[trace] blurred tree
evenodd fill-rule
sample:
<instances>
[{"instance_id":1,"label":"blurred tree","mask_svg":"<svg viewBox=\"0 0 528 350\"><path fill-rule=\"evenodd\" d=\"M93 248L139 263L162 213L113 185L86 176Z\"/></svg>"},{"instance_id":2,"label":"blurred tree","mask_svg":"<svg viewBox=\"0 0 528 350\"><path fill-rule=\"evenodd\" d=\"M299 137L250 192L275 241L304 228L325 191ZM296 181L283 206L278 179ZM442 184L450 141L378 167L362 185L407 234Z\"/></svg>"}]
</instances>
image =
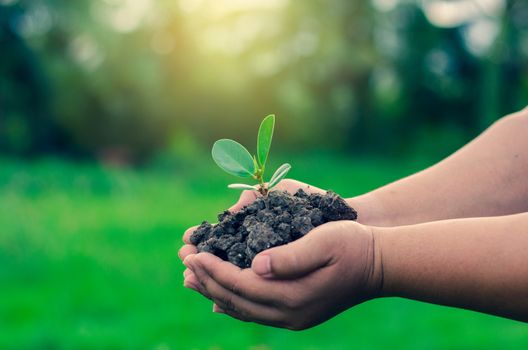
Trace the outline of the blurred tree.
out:
<instances>
[{"instance_id":1,"label":"blurred tree","mask_svg":"<svg viewBox=\"0 0 528 350\"><path fill-rule=\"evenodd\" d=\"M499 26L497 38L490 49L488 57L481 62L481 79L480 120L481 127L488 125L499 115L509 113L514 109L523 108L527 103L528 92L523 87L523 80L527 77L525 73L528 69L528 62L523 57L522 47L525 46L525 52L524 57L526 57L528 38L528 2L520 0L505 0L504 10L499 19Z\"/></svg>"},{"instance_id":2,"label":"blurred tree","mask_svg":"<svg viewBox=\"0 0 528 350\"><path fill-rule=\"evenodd\" d=\"M52 116L50 109L50 99L49 82L38 57L17 31L26 13L23 5L4 6L0 4L0 46L1 50L0 59L0 151L14 154L27 156L42 152L59 151L65 140L64 135Z\"/></svg>"},{"instance_id":3,"label":"blurred tree","mask_svg":"<svg viewBox=\"0 0 528 350\"><path fill-rule=\"evenodd\" d=\"M172 102L164 97L168 87L164 82L164 72L155 54L150 48L150 33L146 30L138 30L133 26L140 24L129 22L130 18L117 12L109 3L88 1L73 2L52 6L58 20L42 44L49 72L55 77L53 89L59 93L52 106L57 118L71 136L72 146L78 151L112 163L126 163L144 161L165 146L173 129L170 123L174 108L166 102Z\"/></svg>"},{"instance_id":4,"label":"blurred tree","mask_svg":"<svg viewBox=\"0 0 528 350\"><path fill-rule=\"evenodd\" d=\"M469 53L465 47L459 28L439 28L432 25L426 18L422 10L416 6L411 4L397 7L395 15L401 18L396 32L402 43L400 54L392 62L399 85L400 106L396 111L397 115L391 118L393 122L389 130L397 135L396 139L387 138L390 146L415 147L415 143L404 140L415 140L419 135L432 128L441 128L442 126L457 127L468 133L478 129L478 122L475 118L475 105L478 99L478 90L474 88L478 83L478 60ZM383 115L379 112L377 120L383 120ZM382 109L382 113L391 113L385 109ZM378 124L377 130L384 126ZM465 135L469 139L471 135ZM448 138L443 142L449 142ZM461 139L454 142L459 143Z\"/></svg>"},{"instance_id":5,"label":"blurred tree","mask_svg":"<svg viewBox=\"0 0 528 350\"><path fill-rule=\"evenodd\" d=\"M146 160L180 139L209 144L215 139L228 135L247 143L252 141L259 118L274 111L279 117L280 127L276 146L299 150L311 147L348 151L393 152L425 151L424 144L434 145L427 152L447 153L469 139L499 116L523 107L528 99L528 3L523 0L458 0L390 0L352 1L342 0L292 2L277 0L226 1L206 0L77 0L5 0L0 8L0 151L22 155L49 152L64 151L125 163Z\"/></svg>"}]
</instances>

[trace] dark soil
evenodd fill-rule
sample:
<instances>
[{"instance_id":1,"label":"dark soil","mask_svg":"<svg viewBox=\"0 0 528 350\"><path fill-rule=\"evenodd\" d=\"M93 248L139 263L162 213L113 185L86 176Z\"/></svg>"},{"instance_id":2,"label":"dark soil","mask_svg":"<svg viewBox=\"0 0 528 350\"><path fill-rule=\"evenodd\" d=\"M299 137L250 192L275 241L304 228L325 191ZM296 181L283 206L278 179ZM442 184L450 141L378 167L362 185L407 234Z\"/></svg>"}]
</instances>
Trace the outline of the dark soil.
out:
<instances>
[{"instance_id":1,"label":"dark soil","mask_svg":"<svg viewBox=\"0 0 528 350\"><path fill-rule=\"evenodd\" d=\"M209 252L242 268L248 268L256 254L264 250L291 242L303 236L315 227L331 221L344 220L356 220L358 214L340 196L330 191L323 195L319 194L307 194L301 190L293 195L286 192L272 191L267 196L257 198L253 203L243 208L239 212L232 214L228 210L218 216L218 224L212 225L205 221L194 231L190 238L191 243L197 246L199 252Z\"/></svg>"}]
</instances>

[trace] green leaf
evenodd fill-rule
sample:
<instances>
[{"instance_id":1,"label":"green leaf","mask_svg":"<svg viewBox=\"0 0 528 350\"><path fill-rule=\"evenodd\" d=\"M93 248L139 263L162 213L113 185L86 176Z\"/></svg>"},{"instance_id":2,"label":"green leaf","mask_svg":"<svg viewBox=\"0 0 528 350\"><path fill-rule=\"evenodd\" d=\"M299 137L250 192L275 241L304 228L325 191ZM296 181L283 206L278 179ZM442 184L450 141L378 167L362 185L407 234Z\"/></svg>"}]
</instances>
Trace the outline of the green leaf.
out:
<instances>
[{"instance_id":1,"label":"green leaf","mask_svg":"<svg viewBox=\"0 0 528 350\"><path fill-rule=\"evenodd\" d=\"M269 115L261 122L258 133L257 146L257 154L259 163L261 168L264 168L267 160L272 140L275 122L275 115L271 114L273 115Z\"/></svg>"},{"instance_id":2,"label":"green leaf","mask_svg":"<svg viewBox=\"0 0 528 350\"><path fill-rule=\"evenodd\" d=\"M222 139L215 142L212 149L212 157L218 166L230 174L241 177L252 177L255 171L255 168L252 157L245 147L235 141L228 139Z\"/></svg>"},{"instance_id":3,"label":"green leaf","mask_svg":"<svg viewBox=\"0 0 528 350\"><path fill-rule=\"evenodd\" d=\"M257 186L253 186L245 184L232 184L228 185L228 188L234 189L249 190L258 190L258 188Z\"/></svg>"},{"instance_id":4,"label":"green leaf","mask_svg":"<svg viewBox=\"0 0 528 350\"><path fill-rule=\"evenodd\" d=\"M270 189L274 187L276 185L284 178L291 168L291 164L286 163L282 165L275 171L275 172L269 182L267 188Z\"/></svg>"},{"instance_id":5,"label":"green leaf","mask_svg":"<svg viewBox=\"0 0 528 350\"><path fill-rule=\"evenodd\" d=\"M253 162L255 169L259 169L260 167L255 155L253 155Z\"/></svg>"}]
</instances>

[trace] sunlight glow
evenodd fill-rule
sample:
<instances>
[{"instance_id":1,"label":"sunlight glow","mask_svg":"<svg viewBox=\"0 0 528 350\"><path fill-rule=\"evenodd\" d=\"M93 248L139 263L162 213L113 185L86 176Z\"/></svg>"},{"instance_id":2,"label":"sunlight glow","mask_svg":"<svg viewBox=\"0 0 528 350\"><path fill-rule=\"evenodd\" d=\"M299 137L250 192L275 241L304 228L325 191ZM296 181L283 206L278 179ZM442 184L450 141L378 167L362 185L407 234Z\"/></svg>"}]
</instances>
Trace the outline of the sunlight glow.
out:
<instances>
[{"instance_id":1,"label":"sunlight glow","mask_svg":"<svg viewBox=\"0 0 528 350\"><path fill-rule=\"evenodd\" d=\"M497 16L501 13L504 7L504 0L455 0L451 1L439 0L423 0L422 5L425 13L429 21L433 24L439 27L456 27L471 21L482 17Z\"/></svg>"},{"instance_id":2,"label":"sunlight glow","mask_svg":"<svg viewBox=\"0 0 528 350\"><path fill-rule=\"evenodd\" d=\"M399 4L400 0L371 0L372 3L375 8L381 11L387 12L392 10Z\"/></svg>"},{"instance_id":3,"label":"sunlight glow","mask_svg":"<svg viewBox=\"0 0 528 350\"><path fill-rule=\"evenodd\" d=\"M174 38L170 32L164 30L160 30L155 32L151 40L151 46L155 53L159 55L166 55L172 52L176 45Z\"/></svg>"},{"instance_id":4,"label":"sunlight glow","mask_svg":"<svg viewBox=\"0 0 528 350\"><path fill-rule=\"evenodd\" d=\"M130 32L138 28L151 6L151 0L103 0L110 7L102 14L106 20L116 31L123 32Z\"/></svg>"},{"instance_id":5,"label":"sunlight glow","mask_svg":"<svg viewBox=\"0 0 528 350\"><path fill-rule=\"evenodd\" d=\"M180 0L180 6L183 10L192 11L200 10L205 12L206 16L213 19L223 17L232 14L243 12L259 10L272 10L283 7L288 4L289 0L224 0L220 1L216 0Z\"/></svg>"},{"instance_id":6,"label":"sunlight glow","mask_svg":"<svg viewBox=\"0 0 528 350\"><path fill-rule=\"evenodd\" d=\"M214 0L180 0L180 6L184 12L188 14L190 24L200 43L199 48L203 51L231 56L238 56L250 49L254 49L257 43L273 37L282 30L273 19L282 8L288 4L288 0L228 0L219 2ZM261 57L253 61L257 71L261 73L271 71L271 62L277 62L269 57L269 53L266 53ZM299 51L311 50L311 40L304 38Z\"/></svg>"},{"instance_id":7,"label":"sunlight glow","mask_svg":"<svg viewBox=\"0 0 528 350\"><path fill-rule=\"evenodd\" d=\"M489 19L480 19L471 24L466 28L463 33L468 50L475 55L482 55L486 54L491 47L499 32L499 26L497 22Z\"/></svg>"},{"instance_id":8,"label":"sunlight glow","mask_svg":"<svg viewBox=\"0 0 528 350\"><path fill-rule=\"evenodd\" d=\"M84 34L75 38L69 45L68 50L71 56L82 66L88 71L92 71L96 69L104 60L104 55L100 48L97 45L96 41L89 35Z\"/></svg>"}]
</instances>

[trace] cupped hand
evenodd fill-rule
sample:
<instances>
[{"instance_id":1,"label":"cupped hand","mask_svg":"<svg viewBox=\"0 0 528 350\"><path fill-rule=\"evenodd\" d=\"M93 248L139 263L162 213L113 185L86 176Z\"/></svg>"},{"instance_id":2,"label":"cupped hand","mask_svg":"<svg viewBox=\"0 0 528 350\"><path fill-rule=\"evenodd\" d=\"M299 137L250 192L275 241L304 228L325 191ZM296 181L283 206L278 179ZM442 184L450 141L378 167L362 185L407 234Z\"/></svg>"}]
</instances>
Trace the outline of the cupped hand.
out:
<instances>
[{"instance_id":1,"label":"cupped hand","mask_svg":"<svg viewBox=\"0 0 528 350\"><path fill-rule=\"evenodd\" d=\"M307 193L325 193L325 191L314 186L292 179L284 179L277 184L273 190L286 191L292 194L296 193L300 188ZM197 253L197 248L190 241L191 234L195 231L198 226L193 226L186 230L183 236L183 242L185 243L179 250L178 254L182 262L188 255ZM241 194L238 201L228 209L231 212L236 212L253 202L260 194L256 191L245 190ZM183 274L185 278L190 277L191 279L195 278L193 272L186 268Z\"/></svg>"},{"instance_id":2,"label":"cupped hand","mask_svg":"<svg viewBox=\"0 0 528 350\"><path fill-rule=\"evenodd\" d=\"M370 228L352 221L336 221L319 226L303 237L289 244L269 249L258 254L255 258L250 269L242 269L209 253L187 254L184 261L187 269L184 285L199 292L215 302L215 311L227 314L237 319L296 330L306 329L322 322L345 310L350 307L377 296L382 285L380 256L377 252L376 239Z\"/></svg>"},{"instance_id":3,"label":"cupped hand","mask_svg":"<svg viewBox=\"0 0 528 350\"><path fill-rule=\"evenodd\" d=\"M299 181L291 179L286 179L281 181L275 186L273 190L286 191L292 194L298 191L296 190L302 189L307 193L325 193L325 191L321 189ZM191 234L195 231L198 226L193 226L185 231L183 238L184 245L180 248L178 255L182 261L190 254L194 254L198 251L195 246L191 244L190 239ZM238 201L233 206L228 209L231 212L236 212L253 202L260 194L256 191L245 190L247 191L243 191ZM189 274L190 272L186 270L185 274Z\"/></svg>"}]
</instances>

